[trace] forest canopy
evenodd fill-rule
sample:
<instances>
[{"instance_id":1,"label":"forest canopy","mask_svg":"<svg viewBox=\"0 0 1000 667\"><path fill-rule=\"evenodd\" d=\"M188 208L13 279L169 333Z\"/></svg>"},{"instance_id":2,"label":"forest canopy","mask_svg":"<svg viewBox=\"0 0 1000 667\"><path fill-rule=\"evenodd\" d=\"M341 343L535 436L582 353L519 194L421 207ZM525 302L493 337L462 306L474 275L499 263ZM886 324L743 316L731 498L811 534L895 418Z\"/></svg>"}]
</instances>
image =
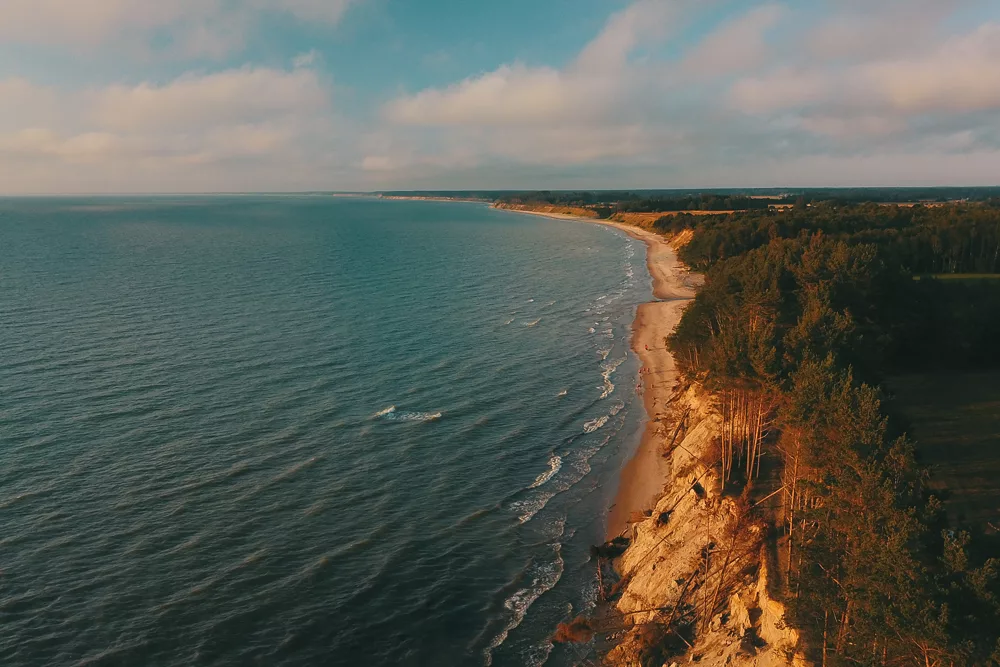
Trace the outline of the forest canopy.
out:
<instances>
[{"instance_id":1,"label":"forest canopy","mask_svg":"<svg viewBox=\"0 0 1000 667\"><path fill-rule=\"evenodd\" d=\"M705 273L705 281L668 343L683 374L715 395L723 422L721 451L724 482L754 484L754 461L766 452L782 461L781 487L785 500L780 518L785 598L793 625L803 630L808 644L821 647L824 665L1000 665L1000 561L974 543L977 527L951 524L928 486L927 472L917 463L914 444L886 408L882 383L888 374L937 367L1000 367L1000 281L973 275L961 280L940 280L932 274L996 274L1000 239L1000 208L990 204L905 207L827 203L781 211L752 211L722 216L669 216L654 224L659 231L691 236L679 255Z\"/></svg>"}]
</instances>

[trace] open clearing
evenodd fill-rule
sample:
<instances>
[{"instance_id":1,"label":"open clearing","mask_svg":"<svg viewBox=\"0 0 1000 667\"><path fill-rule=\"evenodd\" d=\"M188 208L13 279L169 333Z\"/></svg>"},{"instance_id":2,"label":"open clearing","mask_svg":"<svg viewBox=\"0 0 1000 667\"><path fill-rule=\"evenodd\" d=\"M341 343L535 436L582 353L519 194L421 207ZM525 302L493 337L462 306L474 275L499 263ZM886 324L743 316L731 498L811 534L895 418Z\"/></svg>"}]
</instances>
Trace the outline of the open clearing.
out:
<instances>
[{"instance_id":1,"label":"open clearing","mask_svg":"<svg viewBox=\"0 0 1000 667\"><path fill-rule=\"evenodd\" d=\"M993 533L1000 527L1000 372L948 372L898 376L888 383L896 397L897 408L911 422L910 437L915 440L920 461L931 467L933 488L939 492L951 517Z\"/></svg>"}]
</instances>

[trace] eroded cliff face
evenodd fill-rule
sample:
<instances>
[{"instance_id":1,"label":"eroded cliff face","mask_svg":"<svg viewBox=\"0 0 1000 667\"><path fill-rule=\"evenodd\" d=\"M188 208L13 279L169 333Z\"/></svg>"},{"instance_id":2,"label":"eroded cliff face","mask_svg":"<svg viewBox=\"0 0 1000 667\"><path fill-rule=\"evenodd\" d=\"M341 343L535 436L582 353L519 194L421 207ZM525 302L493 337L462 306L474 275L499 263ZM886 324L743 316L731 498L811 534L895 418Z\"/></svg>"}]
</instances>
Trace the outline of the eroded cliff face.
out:
<instances>
[{"instance_id":1,"label":"eroded cliff face","mask_svg":"<svg viewBox=\"0 0 1000 667\"><path fill-rule=\"evenodd\" d=\"M691 388L678 399L678 416L683 425L673 443L665 443L669 469L664 494L649 517L631 526L632 543L616 566L623 578L617 605L628 627L606 659L610 664L633 667L697 661L701 665L807 665L798 652L799 634L783 624L784 606L768 597L764 522L750 510L748 500L723 494L713 462L718 454L712 450L722 421L711 408L708 397Z\"/></svg>"},{"instance_id":2,"label":"eroded cliff face","mask_svg":"<svg viewBox=\"0 0 1000 667\"><path fill-rule=\"evenodd\" d=\"M523 204L517 204L502 202L497 202L492 206L498 209L540 214L561 216L571 216L584 218L597 219L599 216L594 210L581 207L561 206L537 203Z\"/></svg>"}]
</instances>

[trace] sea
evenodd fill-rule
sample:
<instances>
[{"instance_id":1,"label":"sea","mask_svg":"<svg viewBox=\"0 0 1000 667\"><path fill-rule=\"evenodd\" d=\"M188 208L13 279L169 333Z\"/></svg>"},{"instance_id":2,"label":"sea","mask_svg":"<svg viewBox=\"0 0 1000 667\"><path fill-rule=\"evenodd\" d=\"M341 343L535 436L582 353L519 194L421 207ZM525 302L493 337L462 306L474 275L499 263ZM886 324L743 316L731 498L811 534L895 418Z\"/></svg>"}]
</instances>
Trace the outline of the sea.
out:
<instances>
[{"instance_id":1,"label":"sea","mask_svg":"<svg viewBox=\"0 0 1000 667\"><path fill-rule=\"evenodd\" d=\"M595 645L552 645L556 625L593 609L599 592L590 546L602 543L621 468L637 446L645 414L636 390L639 366L628 345L636 305L652 297L643 244L605 226L500 211L483 204L316 196L81 197L0 199L0 666L346 665L580 665L595 659Z\"/></svg>"}]
</instances>

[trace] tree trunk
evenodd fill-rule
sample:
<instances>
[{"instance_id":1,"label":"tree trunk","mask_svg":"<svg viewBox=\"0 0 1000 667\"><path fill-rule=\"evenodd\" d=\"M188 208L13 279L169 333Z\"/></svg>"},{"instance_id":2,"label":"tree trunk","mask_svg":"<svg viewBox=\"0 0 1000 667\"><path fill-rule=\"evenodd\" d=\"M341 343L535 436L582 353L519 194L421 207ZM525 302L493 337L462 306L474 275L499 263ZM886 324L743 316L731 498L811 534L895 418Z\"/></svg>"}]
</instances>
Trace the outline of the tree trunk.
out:
<instances>
[{"instance_id":1,"label":"tree trunk","mask_svg":"<svg viewBox=\"0 0 1000 667\"><path fill-rule=\"evenodd\" d=\"M822 650L822 667L826 667L827 663L827 630L828 624L829 610L827 609L824 613L823 641Z\"/></svg>"}]
</instances>

